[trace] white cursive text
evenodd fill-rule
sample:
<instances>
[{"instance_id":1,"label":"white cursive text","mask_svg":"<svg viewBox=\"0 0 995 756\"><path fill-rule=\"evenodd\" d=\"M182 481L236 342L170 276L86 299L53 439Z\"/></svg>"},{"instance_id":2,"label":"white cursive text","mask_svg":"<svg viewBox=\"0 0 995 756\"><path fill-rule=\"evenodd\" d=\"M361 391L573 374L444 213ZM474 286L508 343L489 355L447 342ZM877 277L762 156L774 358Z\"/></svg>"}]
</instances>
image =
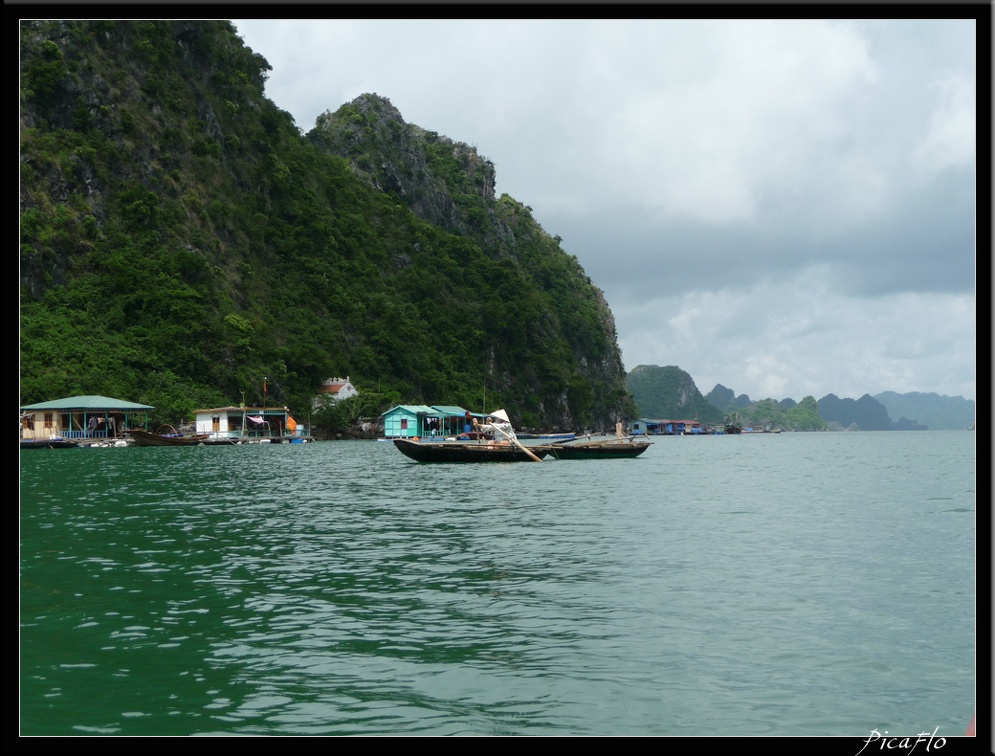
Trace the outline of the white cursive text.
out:
<instances>
[{"instance_id":1,"label":"white cursive text","mask_svg":"<svg viewBox=\"0 0 995 756\"><path fill-rule=\"evenodd\" d=\"M946 738L937 736L938 726L933 733L921 732L914 738L910 736L887 738L888 732L881 733L874 728L870 735L865 741L864 745L856 756L863 752L871 743L879 743L879 750L902 750L911 755L920 744L925 743L925 751L929 752L931 747L938 750L946 746Z\"/></svg>"}]
</instances>

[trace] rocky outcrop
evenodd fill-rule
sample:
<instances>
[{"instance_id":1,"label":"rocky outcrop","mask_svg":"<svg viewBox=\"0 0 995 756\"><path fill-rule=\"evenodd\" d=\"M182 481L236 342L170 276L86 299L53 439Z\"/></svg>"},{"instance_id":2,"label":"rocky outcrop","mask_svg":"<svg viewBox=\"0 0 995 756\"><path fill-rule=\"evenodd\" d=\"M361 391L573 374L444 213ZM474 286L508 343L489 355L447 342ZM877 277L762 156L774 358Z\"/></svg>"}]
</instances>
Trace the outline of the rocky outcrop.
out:
<instances>
[{"instance_id":1,"label":"rocky outcrop","mask_svg":"<svg viewBox=\"0 0 995 756\"><path fill-rule=\"evenodd\" d=\"M495 168L492 162L480 156L476 148L405 122L400 113L387 98L367 93L334 111L327 111L317 118L315 126L307 136L314 143L347 159L356 174L379 191L394 195L402 201L422 220L456 233L469 234L472 230L467 211L460 207L457 200L466 193L490 201L495 199Z\"/></svg>"},{"instance_id":2,"label":"rocky outcrop","mask_svg":"<svg viewBox=\"0 0 995 756\"><path fill-rule=\"evenodd\" d=\"M563 338L569 343L577 373L555 397L538 400L538 414L562 428L574 428L589 425L612 429L616 421L633 418L635 407L625 385L625 374L613 316L601 290L593 284L573 257L559 248L559 239L548 234L532 217L530 208L505 195L495 199L495 166L474 147L407 122L386 97L366 93L336 110L323 113L307 136L313 144L346 160L355 174L372 187L396 198L421 219L447 231L473 239L491 258L513 262L520 274L531 275L530 269L556 269L556 276L539 274L537 284L559 292L553 306L562 308L529 325L540 339ZM493 351L488 360L489 380L497 390L542 396L544 380L527 364L513 374ZM576 298L595 319L580 316L570 299ZM578 407L589 407L591 412L577 412Z\"/></svg>"}]
</instances>

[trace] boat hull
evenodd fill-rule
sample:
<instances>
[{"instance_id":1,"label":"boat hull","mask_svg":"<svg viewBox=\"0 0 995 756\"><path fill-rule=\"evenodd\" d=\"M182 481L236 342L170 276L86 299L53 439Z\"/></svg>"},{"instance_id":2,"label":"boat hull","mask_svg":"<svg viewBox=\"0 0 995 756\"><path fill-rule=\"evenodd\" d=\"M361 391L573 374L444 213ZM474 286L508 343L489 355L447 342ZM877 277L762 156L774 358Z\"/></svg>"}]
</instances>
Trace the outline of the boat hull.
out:
<instances>
[{"instance_id":1,"label":"boat hull","mask_svg":"<svg viewBox=\"0 0 995 756\"><path fill-rule=\"evenodd\" d=\"M51 438L47 439L20 439L20 449L33 449L46 448L57 449L76 448L80 445L75 441L69 439L57 438Z\"/></svg>"},{"instance_id":2,"label":"boat hull","mask_svg":"<svg viewBox=\"0 0 995 756\"><path fill-rule=\"evenodd\" d=\"M432 442L422 443L405 439L393 439L394 445L404 455L419 462L444 463L521 462L536 460L516 445L509 444L492 444L472 442ZM548 447L531 446L526 449L540 459L548 454Z\"/></svg>"},{"instance_id":3,"label":"boat hull","mask_svg":"<svg viewBox=\"0 0 995 756\"><path fill-rule=\"evenodd\" d=\"M632 458L639 456L650 446L650 442L594 442L590 443L553 445L548 447L550 455L554 458L560 460L595 459L609 459Z\"/></svg>"},{"instance_id":4,"label":"boat hull","mask_svg":"<svg viewBox=\"0 0 995 756\"><path fill-rule=\"evenodd\" d=\"M209 436L206 434L191 436L167 436L155 434L136 429L128 431L134 441L136 446L148 447L153 446L191 446L203 444L208 440Z\"/></svg>"},{"instance_id":5,"label":"boat hull","mask_svg":"<svg viewBox=\"0 0 995 756\"><path fill-rule=\"evenodd\" d=\"M526 439L535 440L551 443L560 443L566 441L572 440L576 438L576 434L571 432L563 432L561 433L533 434L525 433L518 433L516 437L520 440Z\"/></svg>"}]
</instances>

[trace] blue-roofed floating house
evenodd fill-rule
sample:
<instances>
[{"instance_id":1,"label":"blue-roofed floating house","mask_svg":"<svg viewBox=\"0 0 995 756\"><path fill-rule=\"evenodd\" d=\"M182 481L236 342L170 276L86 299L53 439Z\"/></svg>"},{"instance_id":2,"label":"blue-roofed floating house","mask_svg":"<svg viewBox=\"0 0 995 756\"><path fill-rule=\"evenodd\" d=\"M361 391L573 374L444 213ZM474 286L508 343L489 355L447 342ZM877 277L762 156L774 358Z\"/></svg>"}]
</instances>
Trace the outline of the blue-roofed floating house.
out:
<instances>
[{"instance_id":1,"label":"blue-roofed floating house","mask_svg":"<svg viewBox=\"0 0 995 756\"><path fill-rule=\"evenodd\" d=\"M422 439L439 438L453 438L464 432L464 423L467 410L461 407L449 405L398 405L383 413L384 439L417 437ZM480 413L471 413L471 416L481 420L487 416Z\"/></svg>"},{"instance_id":2,"label":"blue-roofed floating house","mask_svg":"<svg viewBox=\"0 0 995 756\"><path fill-rule=\"evenodd\" d=\"M699 420L681 420L640 418L630 424L630 434L634 436L645 435L686 435L691 434L696 435L704 433Z\"/></svg>"}]
</instances>

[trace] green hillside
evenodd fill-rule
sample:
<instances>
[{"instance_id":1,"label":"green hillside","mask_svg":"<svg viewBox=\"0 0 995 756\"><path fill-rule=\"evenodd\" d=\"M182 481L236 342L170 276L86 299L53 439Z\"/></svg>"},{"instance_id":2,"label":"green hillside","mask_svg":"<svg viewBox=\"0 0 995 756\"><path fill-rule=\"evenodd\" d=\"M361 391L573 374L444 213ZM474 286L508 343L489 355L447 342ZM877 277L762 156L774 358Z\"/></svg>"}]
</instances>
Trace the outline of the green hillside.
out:
<instances>
[{"instance_id":1,"label":"green hillside","mask_svg":"<svg viewBox=\"0 0 995 756\"><path fill-rule=\"evenodd\" d=\"M788 400L780 402L770 399L752 402L744 394L737 398L731 390L719 385L712 389L708 397L723 404L719 408L701 395L690 375L676 366L640 365L628 374L628 386L634 397L641 417L653 419L697 420L706 426L716 426L731 422L741 426L800 431L827 429L827 423L819 415L819 408L815 398L808 396L798 403Z\"/></svg>"},{"instance_id":2,"label":"green hillside","mask_svg":"<svg viewBox=\"0 0 995 756\"><path fill-rule=\"evenodd\" d=\"M720 424L723 419L723 413L704 399L690 375L676 366L661 367L653 365L639 365L628 374L628 386L635 400L641 417L657 419L691 420L696 419L703 424Z\"/></svg>"},{"instance_id":3,"label":"green hillside","mask_svg":"<svg viewBox=\"0 0 995 756\"><path fill-rule=\"evenodd\" d=\"M362 393L364 414L377 414L396 402L460 404L471 407L504 405L522 427L609 427L634 415L608 304L574 257L536 223L526 207L510 196L493 197L493 167L472 148L403 121L386 99L367 96L331 111L307 134L262 94L268 63L245 46L226 21L36 21L20 25L21 80L20 103L20 402L24 404L75 394L105 394L155 406L163 422L187 416L195 407L261 400L265 375L269 399L303 415L324 378L347 374Z\"/></svg>"}]
</instances>

